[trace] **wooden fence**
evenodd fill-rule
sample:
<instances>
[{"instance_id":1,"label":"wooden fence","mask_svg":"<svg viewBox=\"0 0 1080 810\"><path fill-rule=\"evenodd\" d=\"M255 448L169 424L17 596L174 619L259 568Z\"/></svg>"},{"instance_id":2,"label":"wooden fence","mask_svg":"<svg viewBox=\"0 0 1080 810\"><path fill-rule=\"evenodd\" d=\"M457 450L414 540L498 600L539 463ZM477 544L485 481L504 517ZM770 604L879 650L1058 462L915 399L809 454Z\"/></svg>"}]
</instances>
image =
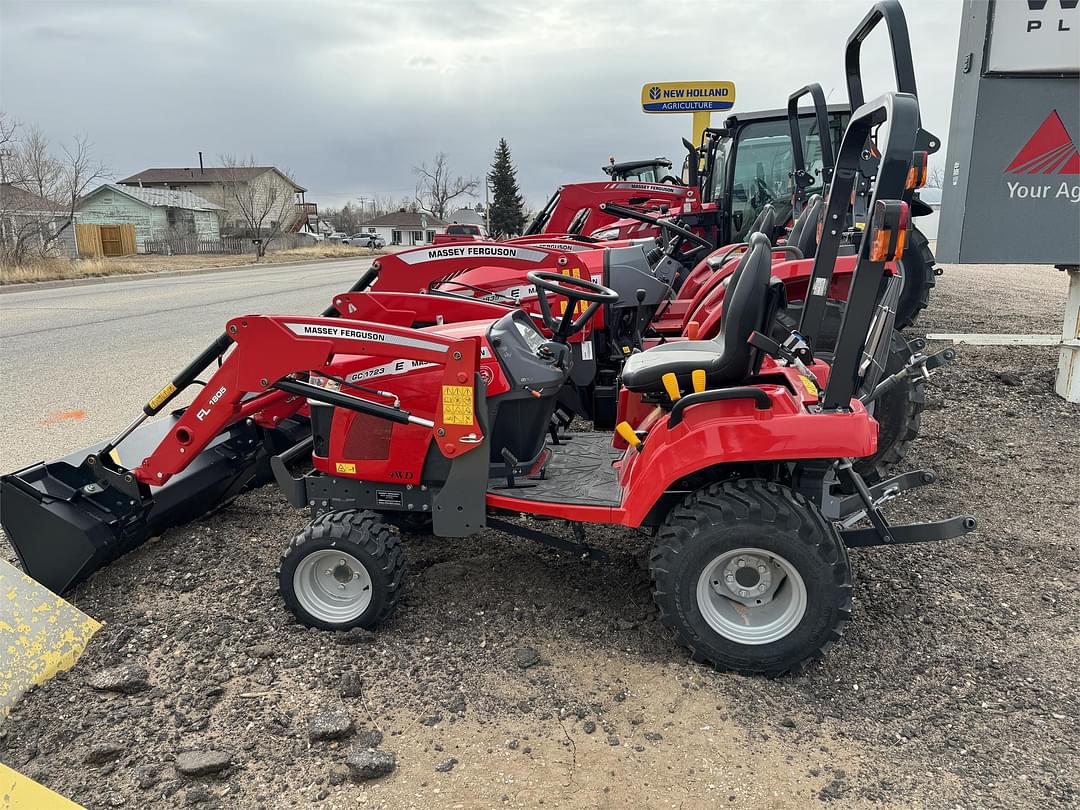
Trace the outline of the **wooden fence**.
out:
<instances>
[{"instance_id":1,"label":"wooden fence","mask_svg":"<svg viewBox=\"0 0 1080 810\"><path fill-rule=\"evenodd\" d=\"M116 257L130 255L136 253L136 245L134 225L129 223L112 225L88 224L75 224L77 244L79 255L83 257Z\"/></svg>"},{"instance_id":2,"label":"wooden fence","mask_svg":"<svg viewBox=\"0 0 1080 810\"><path fill-rule=\"evenodd\" d=\"M217 239L199 239L193 236L161 238L143 241L144 253L164 255L197 254L255 254L256 250L251 238L231 237L224 237ZM291 249L308 244L292 233L273 238L267 246L267 252Z\"/></svg>"}]
</instances>

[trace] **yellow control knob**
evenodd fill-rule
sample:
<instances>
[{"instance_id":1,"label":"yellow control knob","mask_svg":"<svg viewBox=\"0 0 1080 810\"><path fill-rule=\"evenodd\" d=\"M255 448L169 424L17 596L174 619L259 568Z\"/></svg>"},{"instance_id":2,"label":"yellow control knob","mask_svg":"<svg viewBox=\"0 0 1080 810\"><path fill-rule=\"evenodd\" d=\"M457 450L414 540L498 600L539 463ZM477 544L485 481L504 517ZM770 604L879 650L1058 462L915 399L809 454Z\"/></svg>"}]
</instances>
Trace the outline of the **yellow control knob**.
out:
<instances>
[{"instance_id":1,"label":"yellow control knob","mask_svg":"<svg viewBox=\"0 0 1080 810\"><path fill-rule=\"evenodd\" d=\"M675 373L667 372L662 377L662 382L668 395L673 402L678 400L681 394Z\"/></svg>"}]
</instances>

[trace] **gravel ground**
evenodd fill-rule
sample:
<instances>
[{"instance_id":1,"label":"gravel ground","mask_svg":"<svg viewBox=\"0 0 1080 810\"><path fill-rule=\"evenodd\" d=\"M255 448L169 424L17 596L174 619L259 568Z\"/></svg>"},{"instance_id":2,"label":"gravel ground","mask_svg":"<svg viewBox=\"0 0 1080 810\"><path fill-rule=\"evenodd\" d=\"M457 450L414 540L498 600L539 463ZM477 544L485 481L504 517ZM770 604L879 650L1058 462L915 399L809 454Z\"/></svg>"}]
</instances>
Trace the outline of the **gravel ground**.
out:
<instances>
[{"instance_id":1,"label":"gravel ground","mask_svg":"<svg viewBox=\"0 0 1080 810\"><path fill-rule=\"evenodd\" d=\"M106 624L76 669L31 692L0 730L0 760L91 808L480 807L683 807L802 808L826 801L840 807L1041 808L1078 806L1080 717L1078 554L1080 535L1080 409L1052 395L1055 350L962 347L958 361L936 375L911 465L938 469L941 483L894 504L893 515L910 521L973 512L981 527L963 539L937 544L851 552L856 584L853 623L825 660L803 675L771 681L718 673L692 663L656 622L645 565L649 539L643 532L591 532L590 540L611 554L608 562L587 564L494 532L465 541L409 538L409 591L395 615L377 634L334 635L294 625L276 593L273 574L281 548L304 521L270 488L247 494L224 511L139 550L79 588L73 601ZM949 267L919 325L924 331L1057 331L1064 275L1045 268ZM374 782L348 780L348 758L359 771L389 767L389 758L363 755L370 746L396 755L396 770Z\"/></svg>"}]
</instances>

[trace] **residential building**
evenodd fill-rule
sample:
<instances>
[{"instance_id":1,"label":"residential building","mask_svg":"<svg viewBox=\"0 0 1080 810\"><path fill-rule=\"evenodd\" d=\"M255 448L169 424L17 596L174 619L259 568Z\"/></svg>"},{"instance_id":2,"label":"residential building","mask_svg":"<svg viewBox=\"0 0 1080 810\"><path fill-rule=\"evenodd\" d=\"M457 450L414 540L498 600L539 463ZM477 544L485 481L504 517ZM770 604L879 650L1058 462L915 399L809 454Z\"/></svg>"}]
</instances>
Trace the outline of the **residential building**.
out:
<instances>
[{"instance_id":1,"label":"residential building","mask_svg":"<svg viewBox=\"0 0 1080 810\"><path fill-rule=\"evenodd\" d=\"M432 215L421 212L412 212L402 209L369 220L361 224L360 231L376 234L387 244L404 245L410 246L432 244L436 233L445 233L448 223Z\"/></svg>"},{"instance_id":2,"label":"residential building","mask_svg":"<svg viewBox=\"0 0 1080 810\"><path fill-rule=\"evenodd\" d=\"M305 211L304 189L274 166L236 167L201 167L195 168L150 168L118 181L121 185L148 188L159 188L190 192L225 210L221 228L223 233L240 233L248 230L248 223L241 209L240 200L255 200L258 206L256 210L268 212L263 224L265 229L289 231L298 216Z\"/></svg>"},{"instance_id":3,"label":"residential building","mask_svg":"<svg viewBox=\"0 0 1080 810\"><path fill-rule=\"evenodd\" d=\"M65 206L40 196L10 183L1 183L0 188L0 248L4 254L22 256L40 254L66 255L73 258L78 256L75 231L69 219L69 211Z\"/></svg>"},{"instance_id":4,"label":"residential building","mask_svg":"<svg viewBox=\"0 0 1080 810\"><path fill-rule=\"evenodd\" d=\"M111 225L128 223L134 225L136 245L141 252L147 241L192 238L199 240L216 240L221 237L219 218L225 213L224 208L188 191L159 188L130 186L108 183L85 195L77 205L78 222L83 225L92 224Z\"/></svg>"}]
</instances>

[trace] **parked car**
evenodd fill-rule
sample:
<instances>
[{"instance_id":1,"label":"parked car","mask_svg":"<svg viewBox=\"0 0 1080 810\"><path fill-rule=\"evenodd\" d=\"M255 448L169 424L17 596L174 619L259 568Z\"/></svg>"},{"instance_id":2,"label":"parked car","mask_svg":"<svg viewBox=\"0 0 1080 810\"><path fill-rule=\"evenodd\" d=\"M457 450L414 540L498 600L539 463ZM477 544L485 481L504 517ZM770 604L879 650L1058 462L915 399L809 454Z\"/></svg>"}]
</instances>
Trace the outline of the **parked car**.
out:
<instances>
[{"instance_id":1,"label":"parked car","mask_svg":"<svg viewBox=\"0 0 1080 810\"><path fill-rule=\"evenodd\" d=\"M481 225L453 223L447 226L445 233L435 234L434 240L434 244L465 241L487 241L489 237L485 229Z\"/></svg>"},{"instance_id":2,"label":"parked car","mask_svg":"<svg viewBox=\"0 0 1080 810\"><path fill-rule=\"evenodd\" d=\"M378 249L385 246L385 240L377 234L361 232L341 239L342 244Z\"/></svg>"}]
</instances>

